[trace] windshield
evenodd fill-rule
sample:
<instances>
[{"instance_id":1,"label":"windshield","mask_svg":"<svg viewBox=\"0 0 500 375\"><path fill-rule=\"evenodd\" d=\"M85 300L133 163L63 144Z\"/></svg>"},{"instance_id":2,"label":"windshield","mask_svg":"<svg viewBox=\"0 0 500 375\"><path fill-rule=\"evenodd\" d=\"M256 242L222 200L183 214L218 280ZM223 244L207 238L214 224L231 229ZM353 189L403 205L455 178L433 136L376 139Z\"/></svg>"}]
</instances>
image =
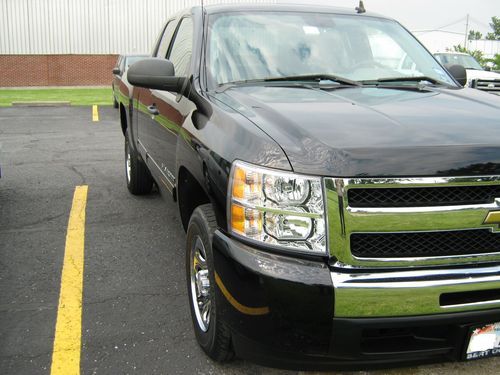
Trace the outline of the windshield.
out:
<instances>
[{"instance_id":1,"label":"windshield","mask_svg":"<svg viewBox=\"0 0 500 375\"><path fill-rule=\"evenodd\" d=\"M208 59L207 64L210 79L217 85L233 82L305 75L321 74L342 77L355 81L367 81L393 78L426 76L436 81L454 85L452 79L427 51L417 42L415 38L395 21L377 18L323 13L313 13L256 11L247 13L226 13L211 15L209 22Z\"/></svg>"},{"instance_id":2,"label":"windshield","mask_svg":"<svg viewBox=\"0 0 500 375\"><path fill-rule=\"evenodd\" d=\"M469 55L457 54L436 54L436 57L444 64L455 64L463 66L465 69L484 70L481 66L473 57Z\"/></svg>"}]
</instances>

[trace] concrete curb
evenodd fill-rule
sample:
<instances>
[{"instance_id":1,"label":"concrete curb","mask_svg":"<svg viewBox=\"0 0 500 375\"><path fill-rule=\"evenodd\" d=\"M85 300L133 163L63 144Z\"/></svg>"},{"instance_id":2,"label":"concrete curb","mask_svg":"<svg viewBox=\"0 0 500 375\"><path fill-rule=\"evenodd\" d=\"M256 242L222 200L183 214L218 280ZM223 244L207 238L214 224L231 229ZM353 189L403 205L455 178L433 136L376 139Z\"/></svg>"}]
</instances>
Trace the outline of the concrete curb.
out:
<instances>
[{"instance_id":1,"label":"concrete curb","mask_svg":"<svg viewBox=\"0 0 500 375\"><path fill-rule=\"evenodd\" d=\"M11 102L12 106L23 107L45 107L64 106L69 106L72 104L68 101L38 101L36 102Z\"/></svg>"}]
</instances>

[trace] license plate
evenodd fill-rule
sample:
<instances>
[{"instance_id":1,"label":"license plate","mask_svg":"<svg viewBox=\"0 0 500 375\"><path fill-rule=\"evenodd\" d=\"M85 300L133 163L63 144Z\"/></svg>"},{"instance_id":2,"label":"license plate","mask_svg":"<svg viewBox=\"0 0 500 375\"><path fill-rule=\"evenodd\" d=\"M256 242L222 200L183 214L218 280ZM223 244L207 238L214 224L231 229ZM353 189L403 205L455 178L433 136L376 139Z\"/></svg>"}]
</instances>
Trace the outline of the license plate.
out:
<instances>
[{"instance_id":1,"label":"license plate","mask_svg":"<svg viewBox=\"0 0 500 375\"><path fill-rule=\"evenodd\" d=\"M499 323L487 324L472 330L469 341L466 353L466 359L469 360L477 359L500 355L500 321Z\"/></svg>"}]
</instances>

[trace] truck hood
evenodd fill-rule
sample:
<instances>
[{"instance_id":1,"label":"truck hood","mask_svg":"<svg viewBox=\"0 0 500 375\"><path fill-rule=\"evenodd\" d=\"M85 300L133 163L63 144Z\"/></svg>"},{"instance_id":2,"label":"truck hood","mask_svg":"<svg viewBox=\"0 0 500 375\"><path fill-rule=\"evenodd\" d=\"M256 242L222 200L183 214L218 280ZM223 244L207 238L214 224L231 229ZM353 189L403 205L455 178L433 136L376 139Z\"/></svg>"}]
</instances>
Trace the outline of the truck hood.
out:
<instances>
[{"instance_id":1,"label":"truck hood","mask_svg":"<svg viewBox=\"0 0 500 375\"><path fill-rule=\"evenodd\" d=\"M217 99L241 113L276 141L285 152L295 172L316 175L345 177L366 176L378 177L387 176L454 176L500 174L500 97L469 89L426 88L422 90L389 89L372 87L325 90L302 87L280 87L249 86L243 87L234 87L216 95Z\"/></svg>"},{"instance_id":2,"label":"truck hood","mask_svg":"<svg viewBox=\"0 0 500 375\"><path fill-rule=\"evenodd\" d=\"M470 80L476 79L493 80L500 80L500 74L495 72L489 71L469 69L466 70L467 74L467 79Z\"/></svg>"}]
</instances>

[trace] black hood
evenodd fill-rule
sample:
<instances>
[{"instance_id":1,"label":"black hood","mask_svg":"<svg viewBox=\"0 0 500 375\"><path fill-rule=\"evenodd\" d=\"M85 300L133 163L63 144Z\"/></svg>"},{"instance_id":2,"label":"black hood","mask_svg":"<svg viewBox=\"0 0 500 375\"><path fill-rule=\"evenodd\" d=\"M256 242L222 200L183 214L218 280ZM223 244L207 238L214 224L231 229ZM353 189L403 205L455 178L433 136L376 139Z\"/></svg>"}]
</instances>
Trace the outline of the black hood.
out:
<instances>
[{"instance_id":1,"label":"black hood","mask_svg":"<svg viewBox=\"0 0 500 375\"><path fill-rule=\"evenodd\" d=\"M500 97L470 89L427 88L423 90L391 89L370 87L327 90L293 87L274 87L252 86L231 88L221 94L217 94L217 98L243 114L277 142L287 155L294 171L307 174L348 177L361 176L392 176L479 175L500 174Z\"/></svg>"}]
</instances>

